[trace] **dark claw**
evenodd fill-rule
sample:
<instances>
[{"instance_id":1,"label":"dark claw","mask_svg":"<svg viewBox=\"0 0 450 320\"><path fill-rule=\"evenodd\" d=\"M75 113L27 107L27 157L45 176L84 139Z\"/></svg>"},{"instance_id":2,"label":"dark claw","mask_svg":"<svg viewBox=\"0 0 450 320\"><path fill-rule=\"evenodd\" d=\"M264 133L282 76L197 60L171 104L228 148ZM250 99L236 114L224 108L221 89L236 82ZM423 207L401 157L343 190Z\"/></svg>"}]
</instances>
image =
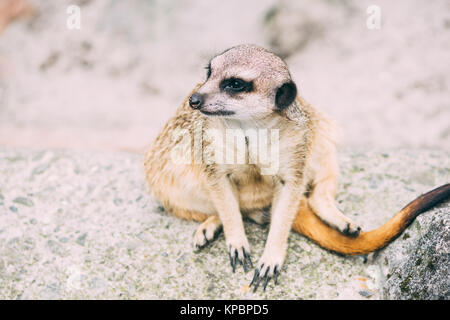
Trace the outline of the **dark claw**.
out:
<instances>
[{"instance_id":1,"label":"dark claw","mask_svg":"<svg viewBox=\"0 0 450 320\"><path fill-rule=\"evenodd\" d=\"M253 292L257 292L256 291L262 278L260 276L260 269L261 271L264 265L263 263L260 268L256 268L255 271L253 279L250 285L254 284L254 288Z\"/></svg>"},{"instance_id":2,"label":"dark claw","mask_svg":"<svg viewBox=\"0 0 450 320\"><path fill-rule=\"evenodd\" d=\"M277 284L278 276L280 272L279 273L278 266L279 265L275 266L274 273L274 280L276 286Z\"/></svg>"},{"instance_id":3,"label":"dark claw","mask_svg":"<svg viewBox=\"0 0 450 320\"><path fill-rule=\"evenodd\" d=\"M364 255L362 255L364 265L365 264L368 262L368 255L366 254Z\"/></svg>"},{"instance_id":4,"label":"dark claw","mask_svg":"<svg viewBox=\"0 0 450 320\"><path fill-rule=\"evenodd\" d=\"M264 288L264 292L265 290L265 289L269 280L270 280L270 276L268 276L268 275L270 268L269 266L266 270L266 271L263 277L261 277L261 281L264 277L265 279L264 286L263 286Z\"/></svg>"},{"instance_id":5,"label":"dark claw","mask_svg":"<svg viewBox=\"0 0 450 320\"><path fill-rule=\"evenodd\" d=\"M270 276L266 276L263 288L264 292L265 291L268 283L271 278Z\"/></svg>"},{"instance_id":6,"label":"dark claw","mask_svg":"<svg viewBox=\"0 0 450 320\"><path fill-rule=\"evenodd\" d=\"M234 273L236 269L236 265L238 264L242 265L245 272L248 272L249 268L249 266L254 267L250 258L250 254L243 248L242 247L239 251L238 249L234 249L234 252L232 252L233 249L230 245L229 250L230 263L231 265ZM241 257L243 256L243 258L239 257L239 252L243 252L242 253Z\"/></svg>"},{"instance_id":7,"label":"dark claw","mask_svg":"<svg viewBox=\"0 0 450 320\"><path fill-rule=\"evenodd\" d=\"M245 258L244 264L247 264L248 263L252 269L253 267L253 265L249 254L244 250L243 253L244 251L244 260Z\"/></svg>"},{"instance_id":8,"label":"dark claw","mask_svg":"<svg viewBox=\"0 0 450 320\"><path fill-rule=\"evenodd\" d=\"M257 281L254 288L253 292L257 292L256 291L259 286L259 285L263 278L266 278L264 285L264 289L267 284L268 279L267 281L268 275L267 277L270 268L267 268L265 274L262 276L258 277ZM262 265L260 269L262 269L264 265Z\"/></svg>"},{"instance_id":9,"label":"dark claw","mask_svg":"<svg viewBox=\"0 0 450 320\"><path fill-rule=\"evenodd\" d=\"M250 284L250 286L252 285L259 276L259 271L260 270L256 269L254 275L254 276Z\"/></svg>"},{"instance_id":10,"label":"dark claw","mask_svg":"<svg viewBox=\"0 0 450 320\"><path fill-rule=\"evenodd\" d=\"M205 246L209 243L209 241L206 236L206 229L203 229L203 233L205 241L204 247Z\"/></svg>"},{"instance_id":11,"label":"dark claw","mask_svg":"<svg viewBox=\"0 0 450 320\"><path fill-rule=\"evenodd\" d=\"M260 282L262 278L258 276L257 279L257 281L255 283L253 292L257 292L256 291L259 286Z\"/></svg>"},{"instance_id":12,"label":"dark claw","mask_svg":"<svg viewBox=\"0 0 450 320\"><path fill-rule=\"evenodd\" d=\"M248 270L247 265L245 260L243 261L239 260L240 264L243 266L244 270L244 272L247 272Z\"/></svg>"},{"instance_id":13,"label":"dark claw","mask_svg":"<svg viewBox=\"0 0 450 320\"><path fill-rule=\"evenodd\" d=\"M261 272L264 268L264 264L262 264L259 268L255 269L255 272L252 280L250 284L250 286L254 285L253 293L254 292L256 292L257 288L258 288L260 283L264 280L263 285L263 287L264 291L265 291L268 284L273 277L276 286L276 284L277 284L280 271L279 265L276 265L273 270L273 275L269 275L271 268L272 267L268 267L265 272L262 276Z\"/></svg>"},{"instance_id":14,"label":"dark claw","mask_svg":"<svg viewBox=\"0 0 450 320\"><path fill-rule=\"evenodd\" d=\"M222 231L222 227L221 227L217 229L214 234L213 239L214 240L216 240Z\"/></svg>"},{"instance_id":15,"label":"dark claw","mask_svg":"<svg viewBox=\"0 0 450 320\"><path fill-rule=\"evenodd\" d=\"M209 242L205 237L206 242L202 245L200 245L196 244L195 247L196 250L199 251L205 248L209 243Z\"/></svg>"},{"instance_id":16,"label":"dark claw","mask_svg":"<svg viewBox=\"0 0 450 320\"><path fill-rule=\"evenodd\" d=\"M350 231L350 226L349 222L346 226L346 227L343 231L343 233L347 235L352 237L356 237L360 234L361 230L361 227L358 226L356 230L357 231Z\"/></svg>"},{"instance_id":17,"label":"dark claw","mask_svg":"<svg viewBox=\"0 0 450 320\"><path fill-rule=\"evenodd\" d=\"M233 273L235 272L236 262L237 254L237 250L235 250L234 255L234 257L230 251L229 253L230 259L230 263L232 267Z\"/></svg>"}]
</instances>

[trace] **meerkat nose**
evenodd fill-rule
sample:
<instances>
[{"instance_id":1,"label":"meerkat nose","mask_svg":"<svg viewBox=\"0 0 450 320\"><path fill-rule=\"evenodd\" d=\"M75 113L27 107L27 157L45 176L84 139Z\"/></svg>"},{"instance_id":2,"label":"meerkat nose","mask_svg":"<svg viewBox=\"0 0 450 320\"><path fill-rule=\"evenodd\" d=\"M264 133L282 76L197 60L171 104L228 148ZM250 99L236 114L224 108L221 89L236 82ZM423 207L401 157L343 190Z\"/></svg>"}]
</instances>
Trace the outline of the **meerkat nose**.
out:
<instances>
[{"instance_id":1,"label":"meerkat nose","mask_svg":"<svg viewBox=\"0 0 450 320\"><path fill-rule=\"evenodd\" d=\"M203 102L203 97L202 95L198 93L194 93L189 99L189 103L192 108L195 109L199 109L201 106Z\"/></svg>"}]
</instances>

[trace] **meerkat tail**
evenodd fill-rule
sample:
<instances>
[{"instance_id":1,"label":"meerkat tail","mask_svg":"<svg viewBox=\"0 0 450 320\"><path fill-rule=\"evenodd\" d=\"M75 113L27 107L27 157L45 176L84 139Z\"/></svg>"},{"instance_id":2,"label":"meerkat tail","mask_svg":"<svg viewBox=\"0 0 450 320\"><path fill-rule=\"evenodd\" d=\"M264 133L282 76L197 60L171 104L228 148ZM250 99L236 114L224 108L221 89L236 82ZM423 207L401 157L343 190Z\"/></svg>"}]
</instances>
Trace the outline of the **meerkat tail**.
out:
<instances>
[{"instance_id":1,"label":"meerkat tail","mask_svg":"<svg viewBox=\"0 0 450 320\"><path fill-rule=\"evenodd\" d=\"M408 204L386 223L382 226L376 229L367 232L363 232L357 237L346 236L323 222L320 218L316 216L309 206L306 197L302 199L298 212L293 224L293 229L297 232L309 238L325 249L336 252L348 255L359 255L368 253L384 247L401 234L414 220L417 216L443 201L450 199L450 184L446 184L420 196Z\"/></svg>"}]
</instances>

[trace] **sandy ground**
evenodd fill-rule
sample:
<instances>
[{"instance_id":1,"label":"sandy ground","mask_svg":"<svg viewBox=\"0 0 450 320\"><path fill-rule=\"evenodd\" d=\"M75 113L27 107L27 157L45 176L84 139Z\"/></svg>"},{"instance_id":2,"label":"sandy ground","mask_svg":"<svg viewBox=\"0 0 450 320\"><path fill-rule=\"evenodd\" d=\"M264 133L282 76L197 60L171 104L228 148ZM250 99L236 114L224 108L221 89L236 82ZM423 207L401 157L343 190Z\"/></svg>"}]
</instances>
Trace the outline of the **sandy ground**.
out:
<instances>
[{"instance_id":1,"label":"sandy ground","mask_svg":"<svg viewBox=\"0 0 450 320\"><path fill-rule=\"evenodd\" d=\"M0 37L0 146L51 147L103 150L126 150L139 151L150 144L160 128L194 86L205 77L204 67L210 57L228 47L241 43L260 44L285 56L302 95L310 102L333 116L343 127L343 145L350 147L431 147L448 149L450 145L450 65L447 60L450 49L450 3L446 1L354 1L208 1L114 1L110 0L48 1L30 0L36 10L34 18L17 20L9 25ZM69 30L66 25L68 5L74 3L81 7L81 30ZM377 4L381 10L381 30L371 30L366 27L367 6Z\"/></svg>"}]
</instances>

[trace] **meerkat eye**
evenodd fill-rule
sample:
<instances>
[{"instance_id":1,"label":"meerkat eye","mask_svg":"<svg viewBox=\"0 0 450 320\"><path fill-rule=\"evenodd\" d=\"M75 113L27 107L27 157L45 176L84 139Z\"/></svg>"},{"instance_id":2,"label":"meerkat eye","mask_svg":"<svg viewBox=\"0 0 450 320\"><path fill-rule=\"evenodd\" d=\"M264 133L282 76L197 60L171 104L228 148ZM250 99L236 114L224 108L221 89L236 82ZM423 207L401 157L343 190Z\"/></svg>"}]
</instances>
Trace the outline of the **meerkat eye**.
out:
<instances>
[{"instance_id":1,"label":"meerkat eye","mask_svg":"<svg viewBox=\"0 0 450 320\"><path fill-rule=\"evenodd\" d=\"M227 88L228 87L234 90L238 90L242 88L243 87L241 82L237 80L233 80L228 84Z\"/></svg>"},{"instance_id":2,"label":"meerkat eye","mask_svg":"<svg viewBox=\"0 0 450 320\"><path fill-rule=\"evenodd\" d=\"M226 91L232 93L245 92L249 92L253 89L253 85L252 82L248 82L241 79L234 78L230 78L230 79L223 80L220 85L221 90Z\"/></svg>"}]
</instances>

